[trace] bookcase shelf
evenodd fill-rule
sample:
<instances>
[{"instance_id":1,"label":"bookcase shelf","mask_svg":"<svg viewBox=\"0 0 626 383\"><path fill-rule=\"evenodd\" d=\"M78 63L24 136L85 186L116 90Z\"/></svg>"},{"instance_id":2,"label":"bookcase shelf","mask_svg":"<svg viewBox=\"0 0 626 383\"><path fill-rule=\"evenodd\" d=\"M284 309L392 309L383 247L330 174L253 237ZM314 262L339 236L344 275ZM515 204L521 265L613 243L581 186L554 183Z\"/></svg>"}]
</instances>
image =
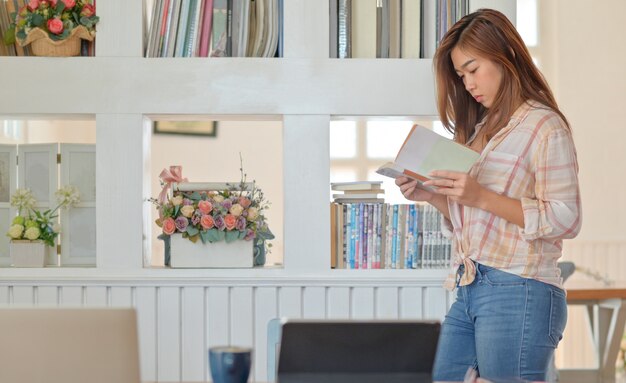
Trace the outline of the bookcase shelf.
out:
<instances>
[{"instance_id":1,"label":"bookcase shelf","mask_svg":"<svg viewBox=\"0 0 626 383\"><path fill-rule=\"evenodd\" d=\"M142 1L109 0L98 3L99 22L95 57L59 58L24 57L0 57L0 118L78 118L86 115L96 119L97 225L97 269L83 269L26 271L18 269L0 271L2 275L47 275L70 276L74 270L89 277L113 270L159 276L166 272L178 275L196 274L209 277L227 275L256 276L258 272L270 276L322 275L331 278L385 278L389 275L420 279L434 270L331 271L329 257L330 246L328 200L329 164L329 123L333 116L385 116L430 118L436 115L432 59L329 59L329 1L285 0L284 27L284 58L143 58ZM144 269L145 234L152 223L143 218L150 207L144 200L149 195L149 159L150 119L156 116L178 117L190 115L208 119L244 119L253 116L279 120L283 122L284 236L284 269L183 271ZM488 6L514 13L515 0L472 0L471 9ZM124 231L117 226L121 211L125 212ZM444 272L434 273L442 280Z\"/></svg>"}]
</instances>

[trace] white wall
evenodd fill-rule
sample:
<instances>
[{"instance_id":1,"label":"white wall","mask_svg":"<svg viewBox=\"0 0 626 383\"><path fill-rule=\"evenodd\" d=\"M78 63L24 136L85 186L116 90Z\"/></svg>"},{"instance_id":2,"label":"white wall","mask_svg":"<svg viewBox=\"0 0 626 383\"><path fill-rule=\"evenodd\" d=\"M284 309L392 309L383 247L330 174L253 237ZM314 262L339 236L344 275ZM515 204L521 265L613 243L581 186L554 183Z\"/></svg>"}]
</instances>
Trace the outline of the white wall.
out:
<instances>
[{"instance_id":1,"label":"white wall","mask_svg":"<svg viewBox=\"0 0 626 383\"><path fill-rule=\"evenodd\" d=\"M626 200L623 193L626 188L626 172L623 165L626 161L626 124L623 114L626 97L626 51L623 44L626 28L623 17L626 12L626 2L622 0L604 0L598 3L585 0L538 0L540 17L541 67L552 88L563 111L571 123L578 152L583 210L583 227L579 237L565 244L564 258L574 261L578 266L614 280L626 280L626 267L620 266L626 254ZM557 363L563 367L593 367L595 362L593 356L593 346L587 333L587 324L582 307L574 307L569 310L568 325L557 355ZM581 280L590 278L579 271L571 278Z\"/></svg>"},{"instance_id":2,"label":"white wall","mask_svg":"<svg viewBox=\"0 0 626 383\"><path fill-rule=\"evenodd\" d=\"M561 107L572 125L579 157L581 189L583 200L584 224L578 240L595 240L618 241L626 237L626 199L622 197L626 182L626 172L623 165L626 161L626 121L623 114L626 100L626 51L622 41L626 33L626 25L623 21L623 16L626 12L626 2L622 0L603 0L594 10L589 0L539 1L542 5L541 12L547 12L541 25L548 33L546 53L551 52L544 60L550 69L546 74L555 91Z\"/></svg>"}]
</instances>

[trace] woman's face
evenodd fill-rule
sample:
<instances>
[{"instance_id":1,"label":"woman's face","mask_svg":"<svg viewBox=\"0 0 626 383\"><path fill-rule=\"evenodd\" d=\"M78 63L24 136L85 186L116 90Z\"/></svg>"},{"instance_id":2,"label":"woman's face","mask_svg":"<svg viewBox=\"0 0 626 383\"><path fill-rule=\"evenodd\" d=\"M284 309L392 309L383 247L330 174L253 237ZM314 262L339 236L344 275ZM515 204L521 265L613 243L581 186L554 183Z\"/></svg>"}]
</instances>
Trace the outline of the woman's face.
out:
<instances>
[{"instance_id":1,"label":"woman's face","mask_svg":"<svg viewBox=\"0 0 626 383\"><path fill-rule=\"evenodd\" d=\"M466 89L477 102L481 103L484 107L488 108L493 105L502 80L502 73L500 67L493 61L474 55L455 47L451 53L451 58L457 75L462 79Z\"/></svg>"}]
</instances>

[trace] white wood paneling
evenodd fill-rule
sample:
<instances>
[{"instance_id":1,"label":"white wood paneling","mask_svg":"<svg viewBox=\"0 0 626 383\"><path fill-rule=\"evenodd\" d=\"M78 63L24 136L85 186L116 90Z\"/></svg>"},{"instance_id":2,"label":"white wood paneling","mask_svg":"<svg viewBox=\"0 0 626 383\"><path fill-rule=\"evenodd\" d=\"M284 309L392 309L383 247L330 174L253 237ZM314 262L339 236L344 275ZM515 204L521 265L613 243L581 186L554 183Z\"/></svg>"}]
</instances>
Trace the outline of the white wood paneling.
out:
<instances>
[{"instance_id":1,"label":"white wood paneling","mask_svg":"<svg viewBox=\"0 0 626 383\"><path fill-rule=\"evenodd\" d=\"M59 302L59 286L37 286L37 302L38 306L44 306L51 307L58 306Z\"/></svg>"},{"instance_id":2,"label":"white wood paneling","mask_svg":"<svg viewBox=\"0 0 626 383\"><path fill-rule=\"evenodd\" d=\"M157 340L157 370L159 380L171 382L179 381L181 378L181 314L180 295L181 287L159 287L157 291Z\"/></svg>"},{"instance_id":3,"label":"white wood paneling","mask_svg":"<svg viewBox=\"0 0 626 383\"><path fill-rule=\"evenodd\" d=\"M448 309L447 294L446 290L440 287L429 287L424 289L424 318L427 319L439 320L443 320Z\"/></svg>"},{"instance_id":4,"label":"white wood paneling","mask_svg":"<svg viewBox=\"0 0 626 383\"><path fill-rule=\"evenodd\" d=\"M381 319L397 319L399 316L399 300L398 296L399 292L396 287L379 287L375 289L375 294L376 310L375 317Z\"/></svg>"},{"instance_id":5,"label":"white wood paneling","mask_svg":"<svg viewBox=\"0 0 626 383\"><path fill-rule=\"evenodd\" d=\"M148 381L157 381L157 319L158 315L157 308L157 303L156 288L152 287L145 287L141 286L136 288L136 297L137 299L135 307L137 311L138 331L140 354L140 366L142 379Z\"/></svg>"},{"instance_id":6,"label":"white wood paneling","mask_svg":"<svg viewBox=\"0 0 626 383\"><path fill-rule=\"evenodd\" d=\"M233 287L230 291L230 317L231 325L230 334L231 344L237 346L252 347L254 343L253 322L253 315L254 311L253 304L253 287Z\"/></svg>"},{"instance_id":7,"label":"white wood paneling","mask_svg":"<svg viewBox=\"0 0 626 383\"><path fill-rule=\"evenodd\" d=\"M352 289L351 310L351 318L356 319L369 319L374 318L375 310L374 287L356 287Z\"/></svg>"},{"instance_id":8,"label":"white wood paneling","mask_svg":"<svg viewBox=\"0 0 626 383\"><path fill-rule=\"evenodd\" d=\"M423 288L417 287L402 287L399 292L400 296L400 317L404 319L415 318L423 318L423 305L422 292Z\"/></svg>"},{"instance_id":9,"label":"white wood paneling","mask_svg":"<svg viewBox=\"0 0 626 383\"><path fill-rule=\"evenodd\" d=\"M81 286L69 285L71 286L62 286L60 298L61 306L66 307L78 307L83 306L84 300L84 288Z\"/></svg>"},{"instance_id":10,"label":"white wood paneling","mask_svg":"<svg viewBox=\"0 0 626 383\"><path fill-rule=\"evenodd\" d=\"M0 286L0 305L4 306L9 304L9 291L10 287L8 286Z\"/></svg>"},{"instance_id":11,"label":"white wood paneling","mask_svg":"<svg viewBox=\"0 0 626 383\"><path fill-rule=\"evenodd\" d=\"M327 318L332 319L350 319L350 287L329 287L327 294Z\"/></svg>"},{"instance_id":12,"label":"white wood paneling","mask_svg":"<svg viewBox=\"0 0 626 383\"><path fill-rule=\"evenodd\" d=\"M188 286L183 289L181 307L181 324L182 328L181 345L181 359L182 381L200 381L204 380L205 374L205 366L207 362L206 331L205 288L198 286Z\"/></svg>"},{"instance_id":13,"label":"white wood paneling","mask_svg":"<svg viewBox=\"0 0 626 383\"><path fill-rule=\"evenodd\" d=\"M11 302L15 305L34 305L34 297L33 286L13 286L11 292L11 298L10 296Z\"/></svg>"},{"instance_id":14,"label":"white wood paneling","mask_svg":"<svg viewBox=\"0 0 626 383\"><path fill-rule=\"evenodd\" d=\"M303 294L303 317L310 319L322 319L326 317L326 292L324 287L319 287L315 286L304 289Z\"/></svg>"},{"instance_id":15,"label":"white wood paneling","mask_svg":"<svg viewBox=\"0 0 626 383\"><path fill-rule=\"evenodd\" d=\"M302 305L302 287L295 287L289 286L287 287L279 287L279 316L287 318L301 318L303 314Z\"/></svg>"},{"instance_id":16,"label":"white wood paneling","mask_svg":"<svg viewBox=\"0 0 626 383\"><path fill-rule=\"evenodd\" d=\"M103 286L86 286L84 292L86 305L89 307L105 307L109 306L108 297L107 287Z\"/></svg>"},{"instance_id":17,"label":"white wood paneling","mask_svg":"<svg viewBox=\"0 0 626 383\"><path fill-rule=\"evenodd\" d=\"M208 294L208 303L206 308L206 312L208 329L208 338L207 343L209 348L215 346L226 345L231 344L230 329L231 316L230 307L230 287L216 286L218 287L209 287Z\"/></svg>"},{"instance_id":18,"label":"white wood paneling","mask_svg":"<svg viewBox=\"0 0 626 383\"><path fill-rule=\"evenodd\" d=\"M277 295L277 291L276 287L257 287L254 299L254 345L253 349L255 350L253 357L255 362L254 365L254 376L259 380L263 380L267 375L267 356L266 352L259 352L256 350L267 350L267 344L268 324L270 320L278 317Z\"/></svg>"},{"instance_id":19,"label":"white wood paneling","mask_svg":"<svg viewBox=\"0 0 626 383\"><path fill-rule=\"evenodd\" d=\"M414 282L386 283L360 281L356 287L342 281L312 279L299 285L292 281L286 282L265 280L252 283L246 281L228 282L224 280L182 280L165 282L122 280L93 282L76 280L54 283L50 281L32 283L0 281L0 304L21 306L38 305L55 306L58 300L61 306L107 307L134 306L137 312L142 380L147 381L180 381L201 382L210 379L207 354L209 347L219 345L251 346L254 350L254 365L250 381L265 381L267 377L267 323L275 317L306 318L370 319L375 318L440 318L445 311L448 300L446 291L429 283L422 285Z\"/></svg>"}]
</instances>

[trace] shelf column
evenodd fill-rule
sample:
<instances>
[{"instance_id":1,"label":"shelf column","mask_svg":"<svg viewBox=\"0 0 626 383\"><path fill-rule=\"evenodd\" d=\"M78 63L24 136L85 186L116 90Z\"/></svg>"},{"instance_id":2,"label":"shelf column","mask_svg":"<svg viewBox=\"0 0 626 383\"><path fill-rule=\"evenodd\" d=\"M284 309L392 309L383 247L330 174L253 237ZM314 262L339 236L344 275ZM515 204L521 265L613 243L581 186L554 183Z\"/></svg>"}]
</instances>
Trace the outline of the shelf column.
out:
<instances>
[{"instance_id":1,"label":"shelf column","mask_svg":"<svg viewBox=\"0 0 626 383\"><path fill-rule=\"evenodd\" d=\"M97 268L142 269L143 237L143 200L146 195L143 169L147 152L144 145L143 115L139 114L97 114L96 119L96 193L97 197L96 208L96 223L97 227L96 246Z\"/></svg>"},{"instance_id":2,"label":"shelf column","mask_svg":"<svg viewBox=\"0 0 626 383\"><path fill-rule=\"evenodd\" d=\"M330 115L294 116L286 115L283 121L284 136L283 140L284 204L284 265L289 272L316 273L330 270L329 195L329 129Z\"/></svg>"}]
</instances>

